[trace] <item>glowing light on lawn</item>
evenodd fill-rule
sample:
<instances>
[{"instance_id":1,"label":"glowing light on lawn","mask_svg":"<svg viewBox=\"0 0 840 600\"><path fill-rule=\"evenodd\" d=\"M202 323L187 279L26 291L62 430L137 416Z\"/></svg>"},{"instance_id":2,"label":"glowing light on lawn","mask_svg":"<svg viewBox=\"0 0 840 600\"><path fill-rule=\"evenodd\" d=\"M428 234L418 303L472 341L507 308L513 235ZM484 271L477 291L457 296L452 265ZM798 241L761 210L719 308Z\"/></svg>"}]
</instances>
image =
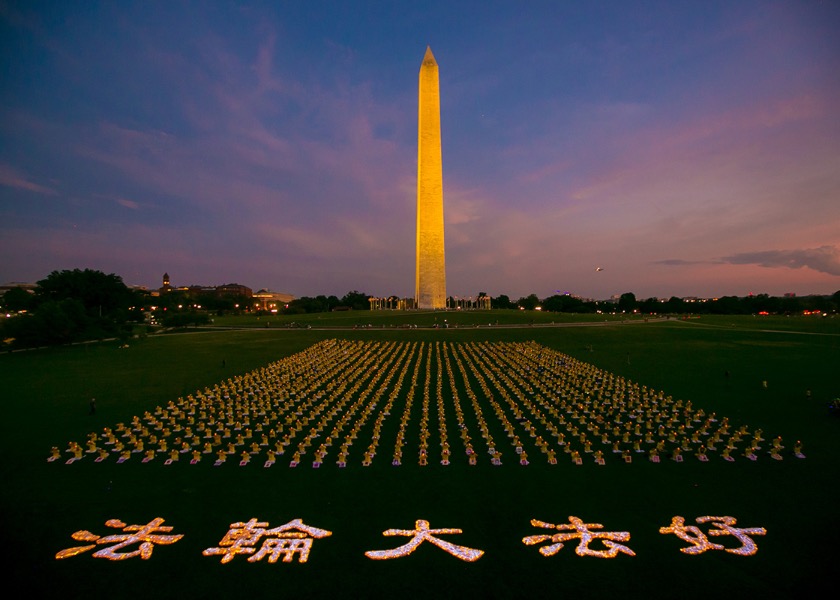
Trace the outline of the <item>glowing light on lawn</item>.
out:
<instances>
[{"instance_id":1,"label":"glowing light on lawn","mask_svg":"<svg viewBox=\"0 0 840 600\"><path fill-rule=\"evenodd\" d=\"M594 457L584 462L632 464L637 453L655 463L669 456L676 462L755 459L766 453L781 461L781 442L763 452L747 426L734 431L727 419L708 414L692 405L534 343L365 342L329 339L257 371L234 377L105 429L102 434L91 433L82 445L71 441L64 451L68 465L91 455L98 461L124 462L139 453L141 461L175 468L179 465L284 465L320 468L325 464L373 466L378 459L399 468L409 456L421 466L488 461L496 467L505 463L524 467L543 460L550 464L583 464L586 453ZM216 461L196 460L195 453L216 455ZM63 453L53 448L47 460L57 462ZM457 420L457 430L446 429L453 419ZM192 460L177 460L180 454L192 456ZM793 453L802 459L801 444ZM502 439L494 439L492 432L502 432ZM406 434L418 430L420 438Z\"/></svg>"}]
</instances>

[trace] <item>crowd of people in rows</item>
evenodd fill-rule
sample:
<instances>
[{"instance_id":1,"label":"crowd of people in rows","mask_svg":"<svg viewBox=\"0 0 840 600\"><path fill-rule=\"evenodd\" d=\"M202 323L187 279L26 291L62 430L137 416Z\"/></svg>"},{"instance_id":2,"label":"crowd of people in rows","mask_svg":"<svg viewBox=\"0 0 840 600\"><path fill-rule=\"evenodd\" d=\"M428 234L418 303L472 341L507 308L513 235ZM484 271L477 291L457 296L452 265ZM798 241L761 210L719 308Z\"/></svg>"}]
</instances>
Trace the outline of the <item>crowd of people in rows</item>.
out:
<instances>
[{"instance_id":1,"label":"crowd of people in rows","mask_svg":"<svg viewBox=\"0 0 840 600\"><path fill-rule=\"evenodd\" d=\"M330 460L342 468L352 463L368 466L382 461L398 467L409 459L422 466L454 462L527 465L537 459L556 465L561 458L581 465L585 459L603 465L611 457L630 464L634 459L683 461L685 456L707 462L713 455L729 461L741 456L755 461L762 452L780 461L784 447L780 436L766 443L762 430L731 424L727 418L695 408L691 402L676 399L535 343L370 342L327 339L295 355L176 400L97 433L90 433L84 445L71 442L65 452L71 455L68 463L92 454L96 459L126 461L136 455L146 462L159 458L170 464L185 458L195 464L209 455L217 466L231 459L244 466L253 460L269 467L282 459L292 468L306 463L317 469ZM62 451L54 446L48 460L62 459ZM801 443L795 442L792 453L803 459Z\"/></svg>"}]
</instances>

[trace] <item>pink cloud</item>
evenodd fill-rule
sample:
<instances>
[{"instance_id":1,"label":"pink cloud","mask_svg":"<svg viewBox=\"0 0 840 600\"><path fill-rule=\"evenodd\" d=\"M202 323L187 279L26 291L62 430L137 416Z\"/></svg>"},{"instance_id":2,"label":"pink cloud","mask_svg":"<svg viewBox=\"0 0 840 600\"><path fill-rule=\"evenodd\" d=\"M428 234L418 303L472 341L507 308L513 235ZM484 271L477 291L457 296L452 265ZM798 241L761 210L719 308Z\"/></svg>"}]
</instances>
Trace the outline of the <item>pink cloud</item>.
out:
<instances>
[{"instance_id":1,"label":"pink cloud","mask_svg":"<svg viewBox=\"0 0 840 600\"><path fill-rule=\"evenodd\" d=\"M816 248L785 250L770 250L754 252L745 252L725 257L721 260L726 263L737 264L756 265L767 268L780 268L796 269L807 268L834 276L840 276L840 249L834 246L823 246Z\"/></svg>"},{"instance_id":2,"label":"pink cloud","mask_svg":"<svg viewBox=\"0 0 840 600\"><path fill-rule=\"evenodd\" d=\"M115 201L120 205L133 210L139 210L139 205L137 202L124 198L119 198Z\"/></svg>"},{"instance_id":3,"label":"pink cloud","mask_svg":"<svg viewBox=\"0 0 840 600\"><path fill-rule=\"evenodd\" d=\"M32 181L18 170L7 164L0 164L0 185L26 191L47 195L57 195L58 192L52 188L38 184Z\"/></svg>"},{"instance_id":4,"label":"pink cloud","mask_svg":"<svg viewBox=\"0 0 840 600\"><path fill-rule=\"evenodd\" d=\"M380 210L392 207L406 176L413 176L412 155L389 139L380 138L374 133L380 122L389 125L399 120L393 106L378 106L370 96L368 84L340 85L337 91L329 93L277 75L274 64L276 35L269 33L250 65L210 45L204 54L207 69L216 74L207 105L185 100L184 109L193 122L202 124L201 131L174 136L162 131L141 131L112 123L103 123L94 135L80 131L79 153L114 167L142 186L192 202L224 206L234 202L246 209L306 201L307 195L330 197L356 189L356 198ZM179 64L176 73L191 89L184 99L196 97L193 85L202 79L196 68ZM300 111L299 119L276 118L278 113L286 111ZM329 129L329 142L317 129ZM285 124L282 132L273 129L278 121ZM273 173L279 189L264 174Z\"/></svg>"}]
</instances>

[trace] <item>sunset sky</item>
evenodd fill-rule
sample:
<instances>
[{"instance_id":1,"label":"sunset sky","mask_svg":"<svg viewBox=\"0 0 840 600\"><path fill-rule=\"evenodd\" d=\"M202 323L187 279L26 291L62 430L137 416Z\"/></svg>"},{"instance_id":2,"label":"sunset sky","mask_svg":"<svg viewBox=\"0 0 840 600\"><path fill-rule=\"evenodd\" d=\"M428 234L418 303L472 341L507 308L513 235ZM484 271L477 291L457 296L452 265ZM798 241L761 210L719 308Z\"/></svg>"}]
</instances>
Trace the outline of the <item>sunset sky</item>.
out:
<instances>
[{"instance_id":1,"label":"sunset sky","mask_svg":"<svg viewBox=\"0 0 840 600\"><path fill-rule=\"evenodd\" d=\"M0 282L35 282L57 269L90 268L118 274L127 284L158 287L165 271L175 285L236 283L309 297L357 290L376 295L414 296L418 71L428 44L439 62L448 295L550 296L559 291L599 299L630 291L638 297L834 293L840 286L840 2L826 0L653 2L484 1L48 2L0 1Z\"/></svg>"}]
</instances>

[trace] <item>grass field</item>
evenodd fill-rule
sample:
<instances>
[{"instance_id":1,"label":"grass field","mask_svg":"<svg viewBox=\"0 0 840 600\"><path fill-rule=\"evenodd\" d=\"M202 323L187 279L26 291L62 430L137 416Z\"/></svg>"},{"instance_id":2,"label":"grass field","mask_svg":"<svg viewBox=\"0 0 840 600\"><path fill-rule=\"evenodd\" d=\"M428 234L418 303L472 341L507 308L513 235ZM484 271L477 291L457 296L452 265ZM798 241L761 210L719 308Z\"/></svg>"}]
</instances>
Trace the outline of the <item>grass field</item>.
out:
<instances>
[{"instance_id":1,"label":"grass field","mask_svg":"<svg viewBox=\"0 0 840 600\"><path fill-rule=\"evenodd\" d=\"M540 596L683 598L754 596L787 598L815 597L820 584L834 582L835 538L840 532L837 507L840 421L827 415L826 402L840 394L840 323L839 319L723 317L660 321L600 316L577 318L496 311L440 315L364 313L271 318L269 326L253 318L217 318L215 325L229 330L204 329L134 340L126 350L110 342L0 355L6 412L3 421L2 505L7 561L30 595L40 590L60 591L62 596L167 597L456 597L529 598ZM340 470L330 459L317 471L306 463L292 470L284 460L265 470L259 461L240 468L234 460L215 468L210 460L164 466L162 460L94 463L90 456L72 465L45 462L51 448L76 441L196 391L253 370L331 338L367 341L535 342L730 419L733 424L763 429L766 439L781 435L787 447L782 462L761 454L758 460L664 461L573 465L564 454L555 466L535 457L527 467L507 460L498 468L488 463L418 466L414 459L397 468L378 458L366 469L357 461ZM250 563L241 555L225 565L201 552L219 545L231 523L254 518L279 526L296 518L333 534L314 542L308 564ZM156 546L150 559L114 562L92 558L90 552L58 562L56 552L80 544L69 536L83 528L101 536L117 532L104 526L108 518L143 525L158 516L185 538L174 544ZM531 519L564 524L571 515L632 535L626 543L637 555L606 559L576 556L573 540L551 558L520 542L523 537L545 532L530 526ZM677 514L691 523L700 515L730 515L743 527L766 527L754 556L738 556L718 550L691 557L678 551L687 543L659 532ZM460 528L464 533L440 538L486 552L480 560L468 564L425 542L411 556L387 561L370 561L363 552L395 548L409 538L381 536L384 529L412 529L417 519L428 519L432 528ZM798 438L808 458L799 461L787 452ZM89 398L97 397L96 415L88 415ZM735 539L711 538L733 548ZM450 328L432 329L445 318Z\"/></svg>"}]
</instances>

